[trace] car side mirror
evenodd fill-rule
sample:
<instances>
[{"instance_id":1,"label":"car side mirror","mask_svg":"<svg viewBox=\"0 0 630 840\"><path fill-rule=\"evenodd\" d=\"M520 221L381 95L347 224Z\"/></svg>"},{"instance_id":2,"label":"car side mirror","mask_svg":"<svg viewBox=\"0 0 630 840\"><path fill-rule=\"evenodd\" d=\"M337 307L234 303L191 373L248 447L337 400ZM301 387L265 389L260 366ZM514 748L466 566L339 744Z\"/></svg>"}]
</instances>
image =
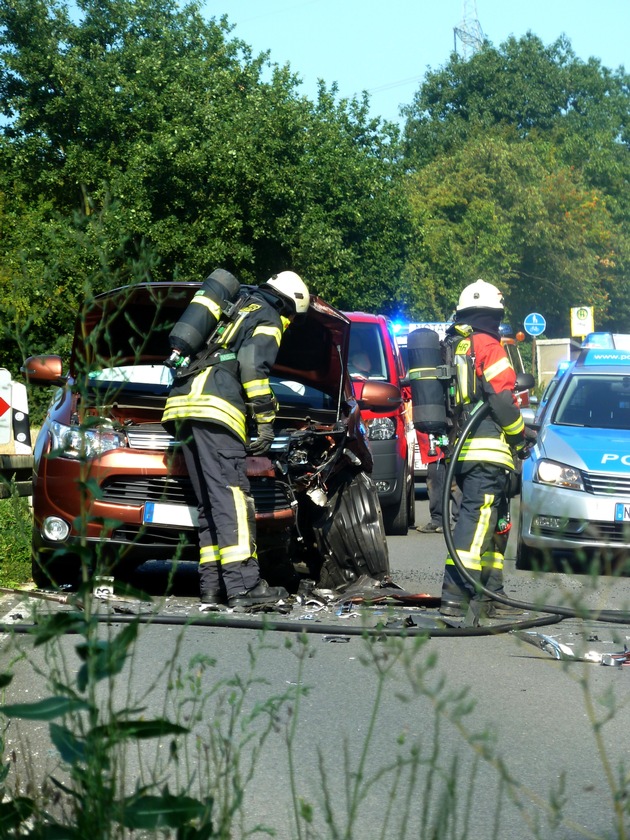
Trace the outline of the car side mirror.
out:
<instances>
[{"instance_id":1,"label":"car side mirror","mask_svg":"<svg viewBox=\"0 0 630 840\"><path fill-rule=\"evenodd\" d=\"M375 413L391 411L399 407L402 401L402 396L399 388L389 383L373 381L367 381L363 386L361 396L358 401L360 408L369 410Z\"/></svg>"},{"instance_id":2,"label":"car side mirror","mask_svg":"<svg viewBox=\"0 0 630 840\"><path fill-rule=\"evenodd\" d=\"M516 379L516 383L515 390L518 391L530 390L535 387L535 380L532 374L523 372L517 374Z\"/></svg>"},{"instance_id":3,"label":"car side mirror","mask_svg":"<svg viewBox=\"0 0 630 840\"><path fill-rule=\"evenodd\" d=\"M68 378L63 375L63 363L61 357L56 355L29 356L20 369L29 384L33 385L48 386L54 385L58 386L62 386L66 384Z\"/></svg>"}]
</instances>

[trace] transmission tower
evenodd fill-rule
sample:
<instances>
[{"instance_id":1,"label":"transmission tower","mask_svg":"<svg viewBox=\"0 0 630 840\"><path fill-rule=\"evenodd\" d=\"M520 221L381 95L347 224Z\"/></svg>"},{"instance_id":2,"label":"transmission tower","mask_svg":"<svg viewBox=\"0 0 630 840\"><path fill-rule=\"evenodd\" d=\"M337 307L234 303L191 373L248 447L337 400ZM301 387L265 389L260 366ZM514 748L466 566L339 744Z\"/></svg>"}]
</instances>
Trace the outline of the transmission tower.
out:
<instances>
[{"instance_id":1,"label":"transmission tower","mask_svg":"<svg viewBox=\"0 0 630 840\"><path fill-rule=\"evenodd\" d=\"M463 17L461 22L458 27L454 27L454 51L458 53L458 39L462 46L462 52L464 59L467 59L475 53L483 44L485 37L477 17L476 0L463 0Z\"/></svg>"}]
</instances>

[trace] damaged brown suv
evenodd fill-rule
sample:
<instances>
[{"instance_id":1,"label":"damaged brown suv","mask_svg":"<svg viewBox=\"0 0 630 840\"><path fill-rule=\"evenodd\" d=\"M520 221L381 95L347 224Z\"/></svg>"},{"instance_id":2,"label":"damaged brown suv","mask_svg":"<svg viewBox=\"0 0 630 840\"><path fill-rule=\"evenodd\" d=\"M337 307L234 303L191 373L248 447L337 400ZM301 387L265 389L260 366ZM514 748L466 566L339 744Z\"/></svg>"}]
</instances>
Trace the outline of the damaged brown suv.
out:
<instances>
[{"instance_id":1,"label":"damaged brown suv","mask_svg":"<svg viewBox=\"0 0 630 840\"><path fill-rule=\"evenodd\" d=\"M92 574L112 574L117 567L131 568L151 559L197 560L196 503L181 451L160 422L173 373L163 364L169 350L168 335L200 283L149 283L116 289L88 300L79 314L67 372L59 356L32 356L22 367L30 385L57 386L36 444L33 489L33 578L39 586L75 582L82 564ZM273 447L268 457L248 457L248 470L256 511L258 554L264 578L295 591L302 575L313 579L322 587L340 590L366 576L376 581L388 579L389 561L377 491L370 477L372 462L365 429L346 368L350 323L343 314L315 296L307 313L286 332L270 381L279 404ZM363 390L360 402L372 412L386 411L401 397L397 389L385 383L369 382Z\"/></svg>"}]
</instances>

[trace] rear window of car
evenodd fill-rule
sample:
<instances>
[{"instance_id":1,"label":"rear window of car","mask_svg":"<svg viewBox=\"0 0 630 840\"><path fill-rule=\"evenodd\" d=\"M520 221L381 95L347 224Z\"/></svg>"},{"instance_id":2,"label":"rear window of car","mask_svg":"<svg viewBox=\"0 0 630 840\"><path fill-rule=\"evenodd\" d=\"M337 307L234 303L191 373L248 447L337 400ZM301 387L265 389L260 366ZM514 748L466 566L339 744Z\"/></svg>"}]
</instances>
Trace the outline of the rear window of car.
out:
<instances>
[{"instance_id":1,"label":"rear window of car","mask_svg":"<svg viewBox=\"0 0 630 840\"><path fill-rule=\"evenodd\" d=\"M387 359L385 351L383 336L378 324L370 323L352 322L350 334L350 345L348 361L348 369L351 377L379 380L388 380Z\"/></svg>"},{"instance_id":2,"label":"rear window of car","mask_svg":"<svg viewBox=\"0 0 630 840\"><path fill-rule=\"evenodd\" d=\"M574 375L569 380L555 412L554 422L561 425L571 425L607 429L630 429L630 376L609 374L593 376L585 375Z\"/></svg>"}]
</instances>

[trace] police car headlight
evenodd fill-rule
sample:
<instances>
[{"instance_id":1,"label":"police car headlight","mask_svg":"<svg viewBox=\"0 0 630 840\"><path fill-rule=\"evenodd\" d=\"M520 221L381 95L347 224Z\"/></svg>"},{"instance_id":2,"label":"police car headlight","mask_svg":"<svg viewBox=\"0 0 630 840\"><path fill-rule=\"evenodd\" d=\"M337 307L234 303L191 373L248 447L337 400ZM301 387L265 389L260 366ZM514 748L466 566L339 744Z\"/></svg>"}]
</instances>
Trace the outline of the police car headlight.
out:
<instances>
[{"instance_id":1,"label":"police car headlight","mask_svg":"<svg viewBox=\"0 0 630 840\"><path fill-rule=\"evenodd\" d=\"M394 421L388 417L382 418L375 418L369 421L367 432L368 432L368 439L373 440L390 440L396 437L396 429Z\"/></svg>"},{"instance_id":2,"label":"police car headlight","mask_svg":"<svg viewBox=\"0 0 630 840\"><path fill-rule=\"evenodd\" d=\"M78 426L67 426L55 421L51 426L51 432L53 456L75 460L88 460L96 458L109 451L127 446L125 434L116 431L110 427L104 426L89 428L82 428Z\"/></svg>"},{"instance_id":3,"label":"police car headlight","mask_svg":"<svg viewBox=\"0 0 630 840\"><path fill-rule=\"evenodd\" d=\"M538 462L535 479L538 483L582 491L584 491L584 487L581 472L575 468L552 461L543 459Z\"/></svg>"}]
</instances>

